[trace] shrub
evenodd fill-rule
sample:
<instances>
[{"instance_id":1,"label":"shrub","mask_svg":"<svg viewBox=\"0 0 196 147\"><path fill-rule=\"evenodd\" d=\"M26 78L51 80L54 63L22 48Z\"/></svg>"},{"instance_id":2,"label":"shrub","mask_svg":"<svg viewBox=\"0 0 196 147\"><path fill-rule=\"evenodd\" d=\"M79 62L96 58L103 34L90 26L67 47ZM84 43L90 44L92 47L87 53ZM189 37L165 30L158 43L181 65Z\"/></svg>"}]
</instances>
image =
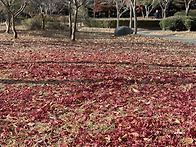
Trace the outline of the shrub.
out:
<instances>
[{"instance_id":1,"label":"shrub","mask_svg":"<svg viewBox=\"0 0 196 147\"><path fill-rule=\"evenodd\" d=\"M171 16L173 17L169 17L161 20L160 25L163 30L167 30L178 31L190 30L192 31L196 30L196 17L184 16Z\"/></svg>"},{"instance_id":2,"label":"shrub","mask_svg":"<svg viewBox=\"0 0 196 147\"><path fill-rule=\"evenodd\" d=\"M92 27L107 28L112 28L116 25L114 20L111 20L109 21L105 19L87 19L83 22L85 26Z\"/></svg>"},{"instance_id":3,"label":"shrub","mask_svg":"<svg viewBox=\"0 0 196 147\"><path fill-rule=\"evenodd\" d=\"M191 31L196 31L196 17L192 17L192 21L193 20L191 24Z\"/></svg>"},{"instance_id":4,"label":"shrub","mask_svg":"<svg viewBox=\"0 0 196 147\"><path fill-rule=\"evenodd\" d=\"M47 28L45 29L53 29L58 30L56 29L61 30L65 29L66 25L65 24L63 25L62 23L58 22L47 22L45 27Z\"/></svg>"},{"instance_id":5,"label":"shrub","mask_svg":"<svg viewBox=\"0 0 196 147\"><path fill-rule=\"evenodd\" d=\"M42 24L41 19L40 19L37 17L32 17L34 18L30 18L23 21L24 24L28 30L40 30L42 28Z\"/></svg>"},{"instance_id":6,"label":"shrub","mask_svg":"<svg viewBox=\"0 0 196 147\"><path fill-rule=\"evenodd\" d=\"M186 29L186 28L184 24L184 20L183 17L167 17L169 18L162 19L160 23L161 28L164 30L181 31L187 30Z\"/></svg>"},{"instance_id":7,"label":"shrub","mask_svg":"<svg viewBox=\"0 0 196 147\"><path fill-rule=\"evenodd\" d=\"M176 16L186 16L186 14L185 10L177 12L173 15ZM189 13L189 16L194 16L192 17L196 16L196 10L192 10L192 8Z\"/></svg>"},{"instance_id":8,"label":"shrub","mask_svg":"<svg viewBox=\"0 0 196 147\"><path fill-rule=\"evenodd\" d=\"M186 19L184 24L186 28L190 31L191 29L191 25L192 27L193 20L189 18Z\"/></svg>"},{"instance_id":9,"label":"shrub","mask_svg":"<svg viewBox=\"0 0 196 147\"><path fill-rule=\"evenodd\" d=\"M66 28L65 22L62 22L60 21L62 20L64 21L62 17L60 20L58 16L58 19L56 16L52 16L52 14L50 17L48 14L45 18L45 29L57 29L61 30ZM24 21L24 24L28 30L38 30L42 29L42 20L40 15L38 15L38 16L28 19Z\"/></svg>"},{"instance_id":10,"label":"shrub","mask_svg":"<svg viewBox=\"0 0 196 147\"><path fill-rule=\"evenodd\" d=\"M83 6L81 6L78 11L78 20L81 21L81 22L85 20L89 17L88 12L88 8L86 8Z\"/></svg>"},{"instance_id":11,"label":"shrub","mask_svg":"<svg viewBox=\"0 0 196 147\"><path fill-rule=\"evenodd\" d=\"M0 10L0 23L3 22L7 21L6 20L6 17L4 13Z\"/></svg>"}]
</instances>

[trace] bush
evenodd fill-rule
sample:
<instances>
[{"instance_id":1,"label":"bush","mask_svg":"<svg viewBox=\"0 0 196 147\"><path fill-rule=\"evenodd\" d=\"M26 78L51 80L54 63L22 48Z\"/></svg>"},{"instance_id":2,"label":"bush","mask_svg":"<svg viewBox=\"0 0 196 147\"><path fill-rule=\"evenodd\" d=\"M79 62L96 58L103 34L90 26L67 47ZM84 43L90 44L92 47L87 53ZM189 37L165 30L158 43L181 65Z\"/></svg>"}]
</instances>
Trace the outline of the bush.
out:
<instances>
[{"instance_id":1,"label":"bush","mask_svg":"<svg viewBox=\"0 0 196 147\"><path fill-rule=\"evenodd\" d=\"M37 17L32 17L34 18L30 18L23 21L24 25L26 26L27 30L40 30L42 28L42 24L41 19Z\"/></svg>"},{"instance_id":2,"label":"bush","mask_svg":"<svg viewBox=\"0 0 196 147\"><path fill-rule=\"evenodd\" d=\"M0 11L0 23L3 22L7 21L6 20L6 17L3 12Z\"/></svg>"},{"instance_id":3,"label":"bush","mask_svg":"<svg viewBox=\"0 0 196 147\"><path fill-rule=\"evenodd\" d=\"M60 17L51 16L47 15L45 18L45 29L57 29L61 30L66 28L66 27L63 17L59 18ZM24 21L24 24L28 30L38 30L42 29L42 19L40 15L37 16L29 19L28 19ZM63 22L60 21L63 20Z\"/></svg>"},{"instance_id":4,"label":"bush","mask_svg":"<svg viewBox=\"0 0 196 147\"><path fill-rule=\"evenodd\" d=\"M83 22L85 26L91 27L106 28L115 28L116 24L116 21L114 20L98 19L88 19Z\"/></svg>"},{"instance_id":5,"label":"bush","mask_svg":"<svg viewBox=\"0 0 196 147\"><path fill-rule=\"evenodd\" d=\"M194 20L188 18L186 19L184 24L186 28L187 28L190 32L191 28L193 21Z\"/></svg>"},{"instance_id":6,"label":"bush","mask_svg":"<svg viewBox=\"0 0 196 147\"><path fill-rule=\"evenodd\" d=\"M88 19L83 22L85 26L92 27L107 28L116 28L116 19L99 19L91 18L89 19ZM143 28L160 28L159 24L160 20L154 19L146 19L142 20L138 20L138 27ZM120 26L129 26L129 19L120 19Z\"/></svg>"},{"instance_id":7,"label":"bush","mask_svg":"<svg viewBox=\"0 0 196 147\"><path fill-rule=\"evenodd\" d=\"M88 12L88 8L86 8L83 6L81 6L78 11L78 21L82 22L88 18L89 17Z\"/></svg>"},{"instance_id":8,"label":"bush","mask_svg":"<svg viewBox=\"0 0 196 147\"><path fill-rule=\"evenodd\" d=\"M65 25L66 27L65 23L64 25L59 22L47 22L45 27L47 28L45 29L50 29L61 30L65 29Z\"/></svg>"},{"instance_id":9,"label":"bush","mask_svg":"<svg viewBox=\"0 0 196 147\"><path fill-rule=\"evenodd\" d=\"M161 20L160 25L163 30L181 31L188 30L192 30L192 31L196 29L196 17L178 16L171 16L173 17L169 17Z\"/></svg>"},{"instance_id":10,"label":"bush","mask_svg":"<svg viewBox=\"0 0 196 147\"><path fill-rule=\"evenodd\" d=\"M177 12L173 15L176 16L186 16L186 14L185 10ZM192 10L192 8L189 13L189 16L194 16L192 17L196 16L196 10Z\"/></svg>"}]
</instances>

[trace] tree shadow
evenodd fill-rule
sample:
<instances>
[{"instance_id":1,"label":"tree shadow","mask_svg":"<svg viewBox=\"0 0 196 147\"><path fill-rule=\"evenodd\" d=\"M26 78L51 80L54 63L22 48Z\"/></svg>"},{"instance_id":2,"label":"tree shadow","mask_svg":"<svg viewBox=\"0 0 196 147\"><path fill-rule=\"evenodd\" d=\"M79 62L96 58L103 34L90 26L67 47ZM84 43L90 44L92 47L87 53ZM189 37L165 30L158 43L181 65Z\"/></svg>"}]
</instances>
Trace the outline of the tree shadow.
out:
<instances>
[{"instance_id":1,"label":"tree shadow","mask_svg":"<svg viewBox=\"0 0 196 147\"><path fill-rule=\"evenodd\" d=\"M88 84L101 82L106 81L107 83L107 81L120 82L128 85L135 84L150 84L154 83L159 84L174 84L172 85L181 84L195 84L196 82L194 81L186 80L186 79L176 82L177 81L165 80L164 81L158 80L130 80L123 78L119 77L121 78L117 78L111 79L112 78L105 79L107 78L99 79L82 79L76 80L72 79L68 80L26 80L16 79L18 80L12 79L0 79L0 83L3 84L58 84L71 83L75 82L76 83L88 83Z\"/></svg>"},{"instance_id":2,"label":"tree shadow","mask_svg":"<svg viewBox=\"0 0 196 147\"><path fill-rule=\"evenodd\" d=\"M69 36L69 30L65 29L67 30L38 30L34 31L20 30L17 31L19 35L27 35L35 37L41 37L55 39L70 39ZM108 32L97 32L81 31L77 31L76 34L76 40L93 39L105 38L112 37L113 35L112 33Z\"/></svg>"},{"instance_id":3,"label":"tree shadow","mask_svg":"<svg viewBox=\"0 0 196 147\"><path fill-rule=\"evenodd\" d=\"M115 65L129 65L136 66L134 65L149 66L156 66L160 67L177 68L181 68L185 67L190 68L195 68L196 66L196 65L180 65L166 64L150 63L140 63L134 62L136 63L130 62L112 62L98 61L100 62L96 61L72 61L74 62L70 61L39 61L35 62L0 62L0 64L13 64L11 65L18 64L33 64L31 63L36 64L98 64Z\"/></svg>"}]
</instances>

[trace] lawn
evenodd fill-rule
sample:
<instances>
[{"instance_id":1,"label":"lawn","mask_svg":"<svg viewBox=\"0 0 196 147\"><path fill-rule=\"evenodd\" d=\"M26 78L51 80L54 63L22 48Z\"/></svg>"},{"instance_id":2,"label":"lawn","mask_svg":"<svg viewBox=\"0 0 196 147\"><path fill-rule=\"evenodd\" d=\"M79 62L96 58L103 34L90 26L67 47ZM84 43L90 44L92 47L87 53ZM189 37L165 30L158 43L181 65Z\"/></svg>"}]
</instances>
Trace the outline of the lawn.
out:
<instances>
[{"instance_id":1,"label":"lawn","mask_svg":"<svg viewBox=\"0 0 196 147\"><path fill-rule=\"evenodd\" d=\"M44 32L40 31L19 31L19 39L13 40L12 36L5 34L1 29L0 46L0 146L113 146L151 146L155 147L160 146L196 146L196 78L195 74L196 62L196 56L195 44L186 43L158 38L137 36L114 37L111 33L95 32L78 32L78 36L77 41L73 42L66 39L66 33L59 31Z\"/></svg>"}]
</instances>

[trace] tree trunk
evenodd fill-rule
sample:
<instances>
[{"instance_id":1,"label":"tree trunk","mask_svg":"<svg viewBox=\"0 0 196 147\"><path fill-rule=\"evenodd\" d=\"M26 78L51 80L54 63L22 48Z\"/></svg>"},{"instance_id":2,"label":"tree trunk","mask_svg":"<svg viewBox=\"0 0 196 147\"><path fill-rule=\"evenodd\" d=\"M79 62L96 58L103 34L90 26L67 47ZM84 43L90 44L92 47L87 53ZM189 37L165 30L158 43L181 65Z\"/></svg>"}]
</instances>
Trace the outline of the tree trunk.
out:
<instances>
[{"instance_id":1,"label":"tree trunk","mask_svg":"<svg viewBox=\"0 0 196 147\"><path fill-rule=\"evenodd\" d=\"M110 19L111 15L111 10L109 8L108 12L108 16Z\"/></svg>"},{"instance_id":2,"label":"tree trunk","mask_svg":"<svg viewBox=\"0 0 196 147\"><path fill-rule=\"evenodd\" d=\"M134 13L134 34L137 34L137 18L136 5L136 0L134 0L133 15Z\"/></svg>"},{"instance_id":3,"label":"tree trunk","mask_svg":"<svg viewBox=\"0 0 196 147\"><path fill-rule=\"evenodd\" d=\"M166 13L167 9L165 8L163 8L162 11L162 18L166 18L167 17Z\"/></svg>"},{"instance_id":4,"label":"tree trunk","mask_svg":"<svg viewBox=\"0 0 196 147\"><path fill-rule=\"evenodd\" d=\"M189 14L190 9L188 5L186 8L186 16L190 15Z\"/></svg>"},{"instance_id":5,"label":"tree trunk","mask_svg":"<svg viewBox=\"0 0 196 147\"><path fill-rule=\"evenodd\" d=\"M117 12L117 29L119 26L119 18L120 20L119 12Z\"/></svg>"},{"instance_id":6,"label":"tree trunk","mask_svg":"<svg viewBox=\"0 0 196 147\"><path fill-rule=\"evenodd\" d=\"M7 15L8 15L6 21L6 33L10 33L11 23L11 15L9 11L8 10Z\"/></svg>"},{"instance_id":7,"label":"tree trunk","mask_svg":"<svg viewBox=\"0 0 196 147\"><path fill-rule=\"evenodd\" d=\"M142 15L143 19L144 17L145 19L144 10L141 10Z\"/></svg>"},{"instance_id":8,"label":"tree trunk","mask_svg":"<svg viewBox=\"0 0 196 147\"><path fill-rule=\"evenodd\" d=\"M17 38L17 33L15 27L15 18L17 18L17 17L25 8L27 4L26 0L23 5L20 6L22 7L15 12L11 10L11 5L7 3L2 0L0 0L2 4L6 7L8 15L7 21L6 24L6 32L8 33L10 32L10 28L12 25L12 29L14 36L14 38ZM11 26L11 22L12 20L12 24Z\"/></svg>"},{"instance_id":9,"label":"tree trunk","mask_svg":"<svg viewBox=\"0 0 196 147\"><path fill-rule=\"evenodd\" d=\"M190 6L193 1L194 0L190 0L188 1L184 0L185 4L186 12L186 16L190 15L189 14L190 8Z\"/></svg>"},{"instance_id":10,"label":"tree trunk","mask_svg":"<svg viewBox=\"0 0 196 147\"><path fill-rule=\"evenodd\" d=\"M152 12L155 7L154 5L153 7L154 1L155 0L153 0L152 4L148 5L150 6L146 5L144 6L145 8L146 16L144 17L149 18L150 13Z\"/></svg>"},{"instance_id":11,"label":"tree trunk","mask_svg":"<svg viewBox=\"0 0 196 147\"><path fill-rule=\"evenodd\" d=\"M71 0L69 0L69 9L68 7L69 15L69 35L71 39L72 31L72 20L71 7Z\"/></svg>"},{"instance_id":12,"label":"tree trunk","mask_svg":"<svg viewBox=\"0 0 196 147\"><path fill-rule=\"evenodd\" d=\"M42 20L42 30L45 30L45 17L43 13L41 14Z\"/></svg>"},{"instance_id":13,"label":"tree trunk","mask_svg":"<svg viewBox=\"0 0 196 147\"><path fill-rule=\"evenodd\" d=\"M96 11L95 13L93 9L93 17L94 19L96 15ZM94 9L96 5L95 0L94 1Z\"/></svg>"},{"instance_id":14,"label":"tree trunk","mask_svg":"<svg viewBox=\"0 0 196 147\"><path fill-rule=\"evenodd\" d=\"M15 18L13 14L12 17L12 27L13 35L15 39L18 38L16 29L15 28Z\"/></svg>"},{"instance_id":15,"label":"tree trunk","mask_svg":"<svg viewBox=\"0 0 196 147\"><path fill-rule=\"evenodd\" d=\"M130 7L130 18L129 27L132 28L132 23L133 11L132 13L133 10L131 6Z\"/></svg>"},{"instance_id":16,"label":"tree trunk","mask_svg":"<svg viewBox=\"0 0 196 147\"><path fill-rule=\"evenodd\" d=\"M73 41L75 41L76 32L77 26L77 19L78 11L78 7L75 8L74 17L74 24L72 32L71 39Z\"/></svg>"},{"instance_id":17,"label":"tree trunk","mask_svg":"<svg viewBox=\"0 0 196 147\"><path fill-rule=\"evenodd\" d=\"M117 15L117 29L119 27L119 23L120 13L118 7L118 3L116 1L116 5Z\"/></svg>"}]
</instances>

